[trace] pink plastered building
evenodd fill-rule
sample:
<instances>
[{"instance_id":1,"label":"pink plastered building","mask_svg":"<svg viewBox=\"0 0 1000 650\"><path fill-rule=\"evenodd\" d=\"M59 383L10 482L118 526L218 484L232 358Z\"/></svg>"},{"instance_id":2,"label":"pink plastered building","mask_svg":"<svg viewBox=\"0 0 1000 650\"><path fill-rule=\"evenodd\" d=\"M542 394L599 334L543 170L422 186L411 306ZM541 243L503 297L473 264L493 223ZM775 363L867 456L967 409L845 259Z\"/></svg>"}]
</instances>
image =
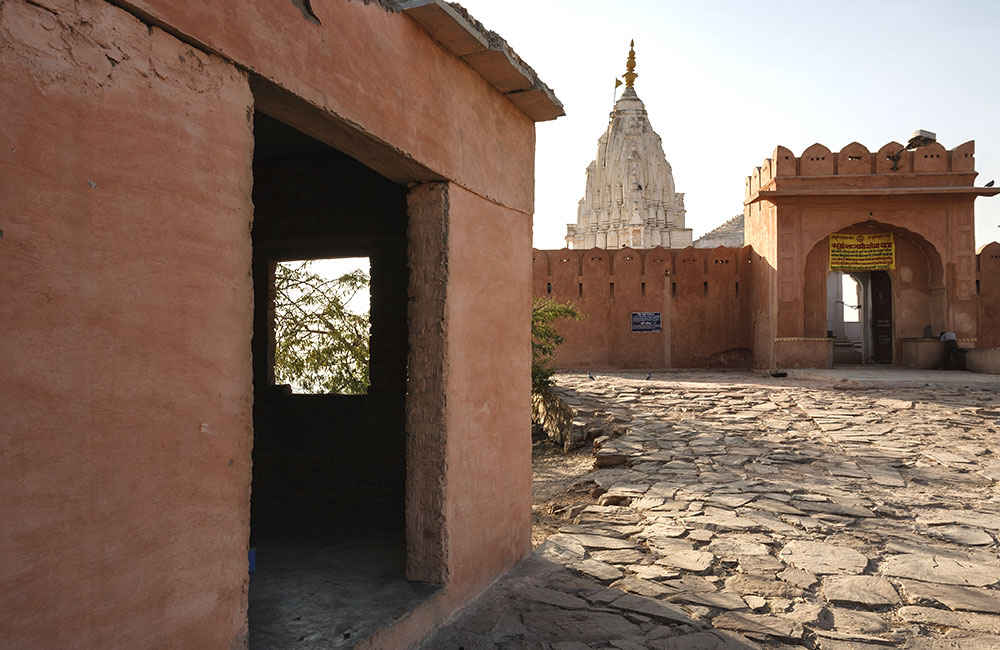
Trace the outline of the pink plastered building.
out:
<instances>
[{"instance_id":1,"label":"pink plastered building","mask_svg":"<svg viewBox=\"0 0 1000 650\"><path fill-rule=\"evenodd\" d=\"M322 633L360 648L405 648L415 643L530 552L529 319L535 123L562 115L560 102L515 53L461 10L439 0L205 3L200 0L8 0L0 3L0 232L1 319L6 343L0 353L0 495L0 585L0 646L7 648L283 648L282 634ZM372 261L371 387L366 395L298 395L273 385L272 282L277 261L354 256ZM332 614L309 628L281 611L282 590L342 598L312 609ZM295 575L330 579L318 592ZM250 546L256 551L256 572L247 574Z\"/></svg>"}]
</instances>

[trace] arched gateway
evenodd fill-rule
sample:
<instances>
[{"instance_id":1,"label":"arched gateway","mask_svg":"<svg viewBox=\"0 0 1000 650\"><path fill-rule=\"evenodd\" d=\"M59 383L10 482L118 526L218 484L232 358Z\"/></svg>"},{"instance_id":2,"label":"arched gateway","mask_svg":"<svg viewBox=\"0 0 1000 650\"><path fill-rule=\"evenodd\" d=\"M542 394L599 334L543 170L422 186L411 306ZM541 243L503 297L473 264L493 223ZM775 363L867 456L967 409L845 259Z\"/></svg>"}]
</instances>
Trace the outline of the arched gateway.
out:
<instances>
[{"instance_id":1,"label":"arched gateway","mask_svg":"<svg viewBox=\"0 0 1000 650\"><path fill-rule=\"evenodd\" d=\"M747 178L745 207L746 241L761 257L752 274L755 287L770 287L753 306L755 366L828 367L849 355L837 353L837 340L856 341L860 349L855 361L926 367L936 365L939 349L937 334L943 330L955 330L963 346L975 347L979 326L979 289L974 234L974 198L995 195L996 189L975 187L974 142L968 142L950 151L936 143L910 152L891 142L874 154L855 142L836 154L820 144L812 145L798 158L782 146ZM838 282L830 273L850 275L861 286L856 296L832 296ZM852 339L842 316L837 319L837 303L859 307L856 339Z\"/></svg>"},{"instance_id":2,"label":"arched gateway","mask_svg":"<svg viewBox=\"0 0 1000 650\"><path fill-rule=\"evenodd\" d=\"M922 341L947 328L944 271L940 254L935 246L921 235L899 226L870 219L831 233L815 243L807 255L805 264L804 319L805 334L809 337L834 338L833 363L908 363ZM854 296L839 290L837 280L845 275L853 279L858 286ZM852 327L844 319L852 307L856 316L856 325ZM845 346L857 351L853 355Z\"/></svg>"},{"instance_id":3,"label":"arched gateway","mask_svg":"<svg viewBox=\"0 0 1000 650\"><path fill-rule=\"evenodd\" d=\"M575 302L587 319L562 325L565 341L558 351L557 364L563 369L705 367L830 367L835 363L878 363L930 368L940 364L940 331L955 331L961 347L998 347L1000 339L1000 245L989 245L976 254L974 232L974 198L997 195L1000 188L975 187L974 142L968 142L949 151L935 142L911 152L892 142L873 152L855 142L836 152L816 143L797 157L782 146L747 178L744 208L745 246L706 249L677 246L608 249L598 248L534 252L534 295ZM844 304L858 308L854 324L844 321ZM843 277L853 278L857 285L843 290Z\"/></svg>"}]
</instances>

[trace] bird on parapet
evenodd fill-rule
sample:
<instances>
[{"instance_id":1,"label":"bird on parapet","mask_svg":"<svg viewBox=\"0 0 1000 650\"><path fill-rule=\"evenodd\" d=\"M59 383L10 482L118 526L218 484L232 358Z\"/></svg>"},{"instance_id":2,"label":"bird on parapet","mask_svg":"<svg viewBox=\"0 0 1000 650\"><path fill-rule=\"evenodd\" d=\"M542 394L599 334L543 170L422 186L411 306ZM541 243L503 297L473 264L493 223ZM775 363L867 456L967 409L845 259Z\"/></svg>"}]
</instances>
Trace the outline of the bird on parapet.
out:
<instances>
[{"instance_id":1,"label":"bird on parapet","mask_svg":"<svg viewBox=\"0 0 1000 650\"><path fill-rule=\"evenodd\" d=\"M651 372L647 372L647 374L645 378L645 380L650 380L651 378Z\"/></svg>"},{"instance_id":2,"label":"bird on parapet","mask_svg":"<svg viewBox=\"0 0 1000 650\"><path fill-rule=\"evenodd\" d=\"M996 181L992 180L987 183L983 186L989 188L994 186L995 182Z\"/></svg>"},{"instance_id":3,"label":"bird on parapet","mask_svg":"<svg viewBox=\"0 0 1000 650\"><path fill-rule=\"evenodd\" d=\"M595 380L595 379L594 375L590 372L588 372L588 378L591 380Z\"/></svg>"}]
</instances>

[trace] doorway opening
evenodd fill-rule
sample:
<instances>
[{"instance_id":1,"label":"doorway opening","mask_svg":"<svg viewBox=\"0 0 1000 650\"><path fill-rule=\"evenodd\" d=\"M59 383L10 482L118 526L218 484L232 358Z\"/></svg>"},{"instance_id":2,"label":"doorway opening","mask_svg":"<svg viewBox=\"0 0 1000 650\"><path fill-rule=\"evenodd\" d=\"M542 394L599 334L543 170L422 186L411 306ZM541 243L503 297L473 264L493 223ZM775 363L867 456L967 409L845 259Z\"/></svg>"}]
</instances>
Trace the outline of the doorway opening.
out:
<instances>
[{"instance_id":1,"label":"doorway opening","mask_svg":"<svg viewBox=\"0 0 1000 650\"><path fill-rule=\"evenodd\" d=\"M833 364L838 365L862 364L864 359L863 350L864 340L861 324L861 311L863 300L863 294L860 283L849 273L838 271L830 271L827 280L827 334L834 339L834 351Z\"/></svg>"},{"instance_id":2,"label":"doorway opening","mask_svg":"<svg viewBox=\"0 0 1000 650\"><path fill-rule=\"evenodd\" d=\"M893 313L891 276L885 271L830 271L827 278L827 334L834 339L834 365L867 364L893 364Z\"/></svg>"},{"instance_id":3,"label":"doorway opening","mask_svg":"<svg viewBox=\"0 0 1000 650\"><path fill-rule=\"evenodd\" d=\"M250 647L255 650L286 648L348 648L402 616L436 588L430 585L406 581L405 517L407 314L406 190L341 152L259 112L254 116L253 203L253 402L254 435L250 537L256 565L251 574L249 597ZM317 380L305 392L276 369L276 282L280 264L337 258L366 258L370 263L370 301L364 390L337 391ZM343 370L344 358L330 353L317 372L320 378ZM325 263L316 261L306 271Z\"/></svg>"}]
</instances>

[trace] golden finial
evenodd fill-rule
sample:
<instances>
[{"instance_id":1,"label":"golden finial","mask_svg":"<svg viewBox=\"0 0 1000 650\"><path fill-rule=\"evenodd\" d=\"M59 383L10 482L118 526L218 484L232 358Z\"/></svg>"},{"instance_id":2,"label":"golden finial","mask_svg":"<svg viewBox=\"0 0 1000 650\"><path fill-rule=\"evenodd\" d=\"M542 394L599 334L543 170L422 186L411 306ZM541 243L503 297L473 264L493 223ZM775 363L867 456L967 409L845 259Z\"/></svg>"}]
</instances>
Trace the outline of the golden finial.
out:
<instances>
[{"instance_id":1,"label":"golden finial","mask_svg":"<svg viewBox=\"0 0 1000 650\"><path fill-rule=\"evenodd\" d=\"M627 88L632 88L634 81L638 76L638 74L634 72L636 65L636 61L634 47L634 40L632 40L630 44L630 50L627 62L627 71L624 76Z\"/></svg>"}]
</instances>

